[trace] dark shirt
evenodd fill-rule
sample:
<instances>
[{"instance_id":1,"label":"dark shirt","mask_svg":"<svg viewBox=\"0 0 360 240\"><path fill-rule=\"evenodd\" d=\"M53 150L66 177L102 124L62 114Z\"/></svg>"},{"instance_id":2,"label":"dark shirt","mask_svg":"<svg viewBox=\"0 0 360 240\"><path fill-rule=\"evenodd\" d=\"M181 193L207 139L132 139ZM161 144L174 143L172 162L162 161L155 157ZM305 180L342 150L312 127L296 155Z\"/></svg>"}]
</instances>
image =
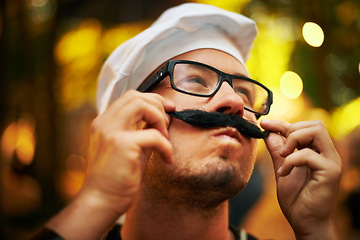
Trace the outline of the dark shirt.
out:
<instances>
[{"instance_id":1,"label":"dark shirt","mask_svg":"<svg viewBox=\"0 0 360 240\"><path fill-rule=\"evenodd\" d=\"M257 238L245 232L244 231L233 226L229 226L229 228L235 236L235 239L240 240L256 240ZM113 227L107 234L104 238L104 240L122 240L120 233L121 227L121 225L119 224L115 224Z\"/></svg>"},{"instance_id":2,"label":"dark shirt","mask_svg":"<svg viewBox=\"0 0 360 240\"><path fill-rule=\"evenodd\" d=\"M44 229L31 239L32 240L63 240L65 239L58 234L50 229L44 228ZM120 233L121 229L121 225L119 224L115 224L110 230L102 239L105 240L122 240ZM258 239L242 230L232 226L229 226L229 228L232 232L237 240L256 240Z\"/></svg>"}]
</instances>

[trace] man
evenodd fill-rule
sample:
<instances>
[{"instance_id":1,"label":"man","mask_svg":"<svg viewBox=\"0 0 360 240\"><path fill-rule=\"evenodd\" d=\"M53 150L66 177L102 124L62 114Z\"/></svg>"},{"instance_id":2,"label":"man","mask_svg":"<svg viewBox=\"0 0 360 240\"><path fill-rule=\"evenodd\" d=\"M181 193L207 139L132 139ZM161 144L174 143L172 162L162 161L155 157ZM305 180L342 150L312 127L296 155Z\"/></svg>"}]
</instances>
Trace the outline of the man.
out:
<instances>
[{"instance_id":1,"label":"man","mask_svg":"<svg viewBox=\"0 0 360 240\"><path fill-rule=\"evenodd\" d=\"M48 233L68 239L98 239L106 233L120 216L126 213L125 223L120 227L114 228L108 236L118 239L234 239L247 236L228 227L228 199L242 190L249 180L255 162L256 142L246 130L240 132L232 126L209 128L194 126L169 115L184 110L195 109L210 113L222 113L227 116L239 116L254 123L260 115L268 114L271 103L271 92L264 86L248 78L245 62L256 31L255 24L245 17L210 6L198 4L186 4L166 11L150 28L116 49L106 62L100 76L98 99L100 115L93 122L88 158L89 168L85 183L78 195L65 209L47 223ZM336 239L337 235L332 220L332 214L341 172L341 161L324 126L319 122L303 122L292 124L280 121L262 120L260 124L265 130L272 131L264 141L273 160L276 176L279 202L283 212L291 225L297 239Z\"/></svg>"}]
</instances>

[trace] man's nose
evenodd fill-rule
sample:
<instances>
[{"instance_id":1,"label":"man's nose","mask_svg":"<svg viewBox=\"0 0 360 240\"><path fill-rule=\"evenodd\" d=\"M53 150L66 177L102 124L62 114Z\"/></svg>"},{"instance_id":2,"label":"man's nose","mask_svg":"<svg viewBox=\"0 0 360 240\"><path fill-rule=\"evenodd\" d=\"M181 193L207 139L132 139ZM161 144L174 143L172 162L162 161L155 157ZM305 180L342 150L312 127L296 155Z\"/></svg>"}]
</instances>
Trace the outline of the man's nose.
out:
<instances>
[{"instance_id":1,"label":"man's nose","mask_svg":"<svg viewBox=\"0 0 360 240\"><path fill-rule=\"evenodd\" d=\"M212 97L211 98L208 104L209 104L207 108L208 111L220 112L228 114L233 114L238 115L243 117L244 113L244 102L240 95L238 95L230 85L229 83L224 81L221 86L217 93Z\"/></svg>"}]
</instances>

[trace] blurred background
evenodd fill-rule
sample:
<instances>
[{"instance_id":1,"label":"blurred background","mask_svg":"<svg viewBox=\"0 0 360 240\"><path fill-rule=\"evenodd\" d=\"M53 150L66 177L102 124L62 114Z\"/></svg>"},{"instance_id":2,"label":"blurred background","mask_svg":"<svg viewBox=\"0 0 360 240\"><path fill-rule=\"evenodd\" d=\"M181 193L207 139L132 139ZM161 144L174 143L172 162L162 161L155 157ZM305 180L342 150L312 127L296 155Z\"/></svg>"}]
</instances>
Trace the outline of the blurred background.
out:
<instances>
[{"instance_id":1,"label":"blurred background","mask_svg":"<svg viewBox=\"0 0 360 240\"><path fill-rule=\"evenodd\" d=\"M257 22L259 32L247 64L251 77L267 85L275 94L274 105L268 118L285 120L290 122L318 119L322 120L329 131L344 162L344 170L336 212L336 223L342 239L360 239L360 129L360 2L356 0L202 0L194 1L162 0L0 0L0 133L1 141L0 178L0 239L25 239L37 232L44 222L57 212L75 196L82 184L86 166L89 126L96 115L95 98L98 73L104 60L118 45L146 28L167 8L186 2L196 2L212 4L228 10L244 14ZM254 186L246 189L248 193L233 204L240 206L247 200L251 200L237 223L260 238L293 239L292 233L277 204L272 165L262 143L260 143Z\"/></svg>"}]
</instances>

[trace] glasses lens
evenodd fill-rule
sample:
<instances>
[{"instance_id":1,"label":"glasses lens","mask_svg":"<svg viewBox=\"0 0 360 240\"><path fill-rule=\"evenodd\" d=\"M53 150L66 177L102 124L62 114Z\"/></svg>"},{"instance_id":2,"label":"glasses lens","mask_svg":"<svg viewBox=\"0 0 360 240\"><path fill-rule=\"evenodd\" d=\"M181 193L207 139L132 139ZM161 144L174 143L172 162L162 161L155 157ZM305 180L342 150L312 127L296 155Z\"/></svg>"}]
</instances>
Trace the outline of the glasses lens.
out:
<instances>
[{"instance_id":1,"label":"glasses lens","mask_svg":"<svg viewBox=\"0 0 360 240\"><path fill-rule=\"evenodd\" d=\"M201 65L193 64L181 63L177 63L174 68L173 78L173 82L176 88L182 91L195 94L204 95L208 95L212 94L215 90L218 82L218 77L217 73L206 67Z\"/></svg>"},{"instance_id":2,"label":"glasses lens","mask_svg":"<svg viewBox=\"0 0 360 240\"><path fill-rule=\"evenodd\" d=\"M173 83L176 89L187 93L194 94L201 96L208 96L214 93L218 85L220 77L219 77L218 73L207 67L202 65L187 63L178 63L174 66L173 77ZM243 100L246 108L253 111L261 114L266 112L267 106L268 92L261 86L253 82L240 78L233 78L232 82L234 90Z\"/></svg>"},{"instance_id":3,"label":"glasses lens","mask_svg":"<svg viewBox=\"0 0 360 240\"><path fill-rule=\"evenodd\" d=\"M265 89L261 86L253 82L252 82L242 79L233 78L233 85L234 91L240 95L244 102L245 107L253 111L261 114L266 112L267 108L268 93L266 89Z\"/></svg>"}]
</instances>

